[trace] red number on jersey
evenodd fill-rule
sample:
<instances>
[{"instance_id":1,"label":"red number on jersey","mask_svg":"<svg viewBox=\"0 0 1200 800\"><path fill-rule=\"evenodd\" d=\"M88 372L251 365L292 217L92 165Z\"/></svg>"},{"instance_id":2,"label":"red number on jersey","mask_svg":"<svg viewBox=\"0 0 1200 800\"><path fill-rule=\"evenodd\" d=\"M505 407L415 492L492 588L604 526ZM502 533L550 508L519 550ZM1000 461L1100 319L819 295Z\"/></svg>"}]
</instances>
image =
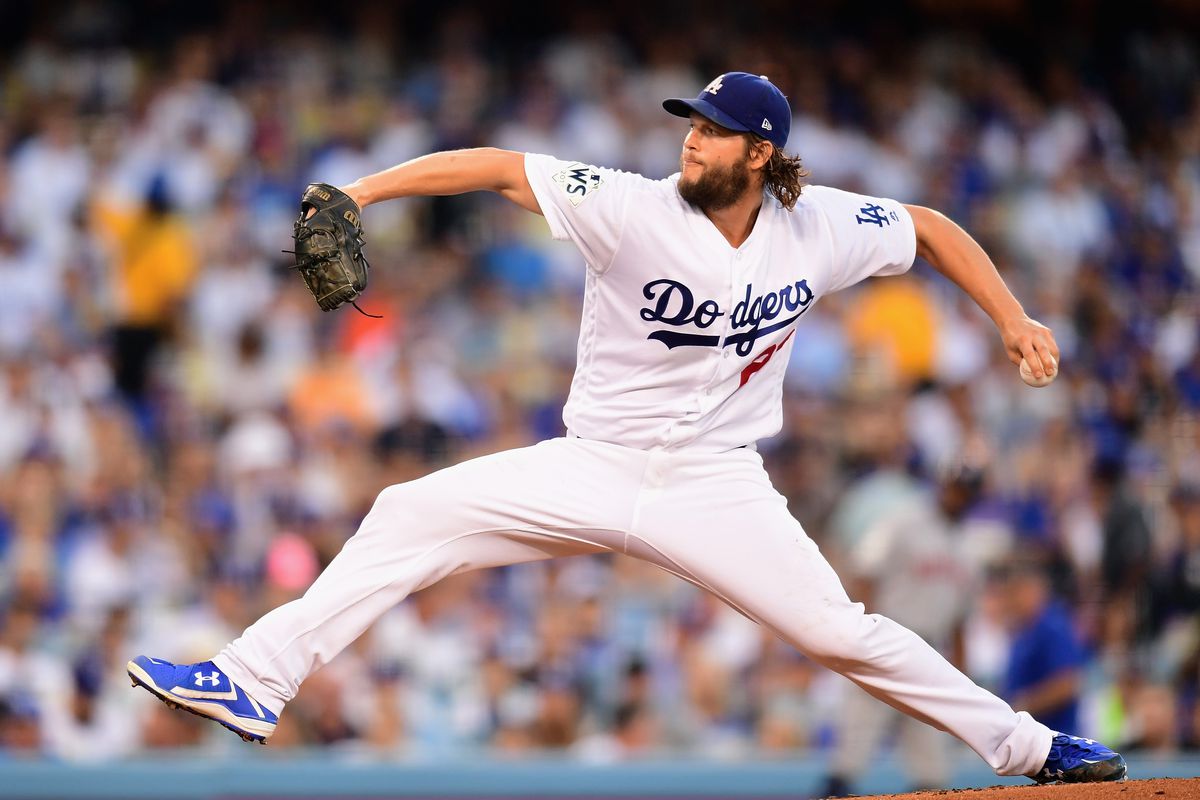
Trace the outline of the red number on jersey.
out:
<instances>
[{"instance_id":1,"label":"red number on jersey","mask_svg":"<svg viewBox=\"0 0 1200 800\"><path fill-rule=\"evenodd\" d=\"M795 332L793 328L783 340L766 348L760 353L754 357L751 361L742 371L739 385L739 389L746 384L752 375L759 371L767 364L774 354L784 346Z\"/></svg>"}]
</instances>

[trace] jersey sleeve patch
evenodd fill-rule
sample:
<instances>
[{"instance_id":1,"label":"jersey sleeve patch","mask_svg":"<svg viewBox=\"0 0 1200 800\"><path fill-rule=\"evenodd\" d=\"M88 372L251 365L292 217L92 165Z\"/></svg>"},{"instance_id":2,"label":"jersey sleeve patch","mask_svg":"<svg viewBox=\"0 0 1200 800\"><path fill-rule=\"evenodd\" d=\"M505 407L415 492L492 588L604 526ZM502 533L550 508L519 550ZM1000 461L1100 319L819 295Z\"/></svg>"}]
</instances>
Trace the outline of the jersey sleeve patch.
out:
<instances>
[{"instance_id":1,"label":"jersey sleeve patch","mask_svg":"<svg viewBox=\"0 0 1200 800\"><path fill-rule=\"evenodd\" d=\"M570 164L564 169L553 175L553 179L559 186L573 207L578 207L583 201L597 192L604 184L600 171L596 167L579 162L575 162Z\"/></svg>"},{"instance_id":2,"label":"jersey sleeve patch","mask_svg":"<svg viewBox=\"0 0 1200 800\"><path fill-rule=\"evenodd\" d=\"M899 222L899 215L894 209L887 213L882 205L870 202L866 202L859 210L855 217L859 225L868 224L872 224L880 228L885 224L890 226L893 221Z\"/></svg>"}]
</instances>

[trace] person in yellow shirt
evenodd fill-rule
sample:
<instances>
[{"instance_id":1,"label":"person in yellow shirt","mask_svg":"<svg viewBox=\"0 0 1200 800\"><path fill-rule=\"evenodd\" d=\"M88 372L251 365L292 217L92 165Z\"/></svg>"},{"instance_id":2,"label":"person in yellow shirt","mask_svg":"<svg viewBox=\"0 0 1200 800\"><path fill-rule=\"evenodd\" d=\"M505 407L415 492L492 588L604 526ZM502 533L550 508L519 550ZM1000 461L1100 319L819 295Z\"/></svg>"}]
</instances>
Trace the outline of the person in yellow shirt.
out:
<instances>
[{"instance_id":1,"label":"person in yellow shirt","mask_svg":"<svg viewBox=\"0 0 1200 800\"><path fill-rule=\"evenodd\" d=\"M894 376L907 385L933 376L937 329L937 313L929 294L916 280L898 277L895 281L878 281L865 286L846 318L847 332L852 343L859 352L882 351L890 365Z\"/></svg>"},{"instance_id":2,"label":"person in yellow shirt","mask_svg":"<svg viewBox=\"0 0 1200 800\"><path fill-rule=\"evenodd\" d=\"M186 298L198 270L197 249L190 230L182 217L175 213L164 181L159 177L152 182L140 207L132 209L101 200L94 208L94 221L99 234L109 247L115 304L111 341L114 376L118 388L130 401L141 402L145 396L152 362L163 341L170 337L181 306Z\"/></svg>"}]
</instances>

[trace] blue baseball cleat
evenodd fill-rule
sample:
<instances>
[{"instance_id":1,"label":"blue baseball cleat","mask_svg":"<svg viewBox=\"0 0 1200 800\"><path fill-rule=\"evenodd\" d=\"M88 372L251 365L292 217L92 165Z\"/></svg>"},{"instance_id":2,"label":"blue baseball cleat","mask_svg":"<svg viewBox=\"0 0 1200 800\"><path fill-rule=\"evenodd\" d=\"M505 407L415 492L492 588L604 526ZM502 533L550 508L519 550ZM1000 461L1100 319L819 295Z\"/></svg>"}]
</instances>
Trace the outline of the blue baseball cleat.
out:
<instances>
[{"instance_id":1,"label":"blue baseball cleat","mask_svg":"<svg viewBox=\"0 0 1200 800\"><path fill-rule=\"evenodd\" d=\"M1080 783L1124 780L1127 773L1127 766L1121 755L1091 739L1056 733L1052 741L1050 752L1042 769L1032 777L1037 783Z\"/></svg>"},{"instance_id":2,"label":"blue baseball cleat","mask_svg":"<svg viewBox=\"0 0 1200 800\"><path fill-rule=\"evenodd\" d=\"M263 744L274 733L278 720L277 715L261 705L240 687L235 684L210 661L187 665L177 665L166 661L145 656L138 656L127 664L127 671L135 686L143 686L170 707L181 709L216 721L248 741Z\"/></svg>"}]
</instances>

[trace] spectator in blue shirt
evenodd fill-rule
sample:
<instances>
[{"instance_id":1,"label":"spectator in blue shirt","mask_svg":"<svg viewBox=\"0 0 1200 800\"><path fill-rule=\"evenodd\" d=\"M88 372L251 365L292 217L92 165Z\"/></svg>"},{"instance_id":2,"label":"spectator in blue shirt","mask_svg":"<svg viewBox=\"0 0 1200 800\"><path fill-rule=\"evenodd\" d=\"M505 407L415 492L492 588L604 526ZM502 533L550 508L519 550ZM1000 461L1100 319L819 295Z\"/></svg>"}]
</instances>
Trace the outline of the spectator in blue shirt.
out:
<instances>
[{"instance_id":1,"label":"spectator in blue shirt","mask_svg":"<svg viewBox=\"0 0 1200 800\"><path fill-rule=\"evenodd\" d=\"M1003 564L991 573L1002 598L1005 617L1012 633L1007 670L1004 683L1004 694L1015 709L1028 711L1056 731L1076 730L1082 668L1085 658L1084 649L1067 606L1053 594L1045 564L1036 558L1020 557Z\"/></svg>"}]
</instances>

